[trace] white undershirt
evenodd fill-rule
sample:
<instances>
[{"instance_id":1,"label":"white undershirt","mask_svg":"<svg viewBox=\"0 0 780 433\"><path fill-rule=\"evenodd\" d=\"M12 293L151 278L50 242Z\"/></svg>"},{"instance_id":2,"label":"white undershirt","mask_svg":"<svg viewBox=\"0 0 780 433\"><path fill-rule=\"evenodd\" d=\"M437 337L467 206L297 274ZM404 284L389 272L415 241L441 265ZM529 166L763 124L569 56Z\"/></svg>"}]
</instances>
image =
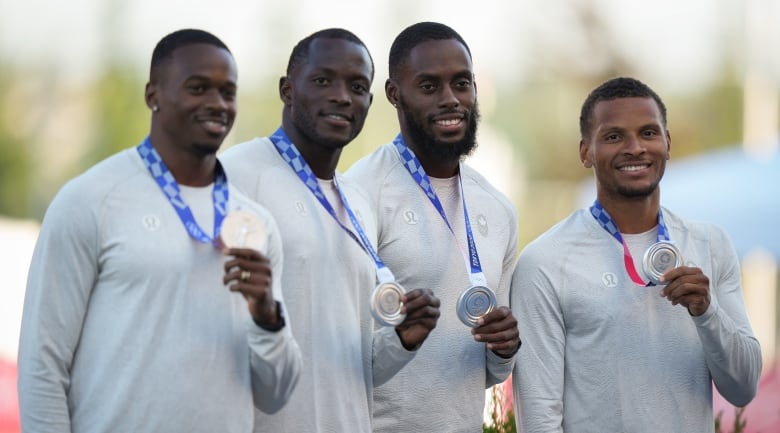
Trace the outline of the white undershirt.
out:
<instances>
[{"instance_id":1,"label":"white undershirt","mask_svg":"<svg viewBox=\"0 0 780 433\"><path fill-rule=\"evenodd\" d=\"M179 185L181 196L190 209L194 217L196 222L203 232L210 237L213 235L214 214L213 197L213 190L214 184L207 185L209 186L197 187Z\"/></svg>"},{"instance_id":2,"label":"white undershirt","mask_svg":"<svg viewBox=\"0 0 780 433\"><path fill-rule=\"evenodd\" d=\"M644 253L650 246L656 242L657 236L658 226L656 226L648 231L637 234L621 234L633 259L635 268L643 277L646 281L648 276L644 274L642 263Z\"/></svg>"}]
</instances>

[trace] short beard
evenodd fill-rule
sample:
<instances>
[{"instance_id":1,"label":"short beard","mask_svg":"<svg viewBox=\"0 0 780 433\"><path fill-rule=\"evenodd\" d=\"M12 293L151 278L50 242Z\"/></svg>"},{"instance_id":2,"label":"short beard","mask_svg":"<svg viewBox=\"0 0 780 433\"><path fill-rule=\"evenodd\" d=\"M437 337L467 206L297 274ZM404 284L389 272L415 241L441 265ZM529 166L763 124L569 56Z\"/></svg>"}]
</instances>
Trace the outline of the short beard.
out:
<instances>
[{"instance_id":1,"label":"short beard","mask_svg":"<svg viewBox=\"0 0 780 433\"><path fill-rule=\"evenodd\" d=\"M413 114L408 108L402 98L399 102L404 115L406 130L410 138L417 146L416 150L425 154L428 158L439 161L445 161L450 162L459 161L464 157L469 155L477 148L476 137L476 133L478 124L480 117L478 106L476 102L468 113L466 118L467 124L467 129L463 138L457 142L453 143L447 143L438 140L426 130L425 126L417 121Z\"/></svg>"},{"instance_id":2,"label":"short beard","mask_svg":"<svg viewBox=\"0 0 780 433\"><path fill-rule=\"evenodd\" d=\"M353 135L346 141L339 139L328 139L322 136L317 132L316 125L316 121L309 113L308 106L299 105L292 113L292 123L299 134L311 143L328 148L335 149L339 149L344 147L351 142L354 137Z\"/></svg>"},{"instance_id":3,"label":"short beard","mask_svg":"<svg viewBox=\"0 0 780 433\"><path fill-rule=\"evenodd\" d=\"M625 187L619 186L616 191L623 197L633 199L642 199L647 197L651 195L655 192L658 187L659 182L655 182L649 186L645 188L639 189L634 188L630 189Z\"/></svg>"},{"instance_id":4,"label":"short beard","mask_svg":"<svg viewBox=\"0 0 780 433\"><path fill-rule=\"evenodd\" d=\"M661 162L661 169L658 178L648 186L643 188L630 188L623 186L617 186L617 193L625 198L632 199L643 199L655 193L665 172L665 162Z\"/></svg>"}]
</instances>

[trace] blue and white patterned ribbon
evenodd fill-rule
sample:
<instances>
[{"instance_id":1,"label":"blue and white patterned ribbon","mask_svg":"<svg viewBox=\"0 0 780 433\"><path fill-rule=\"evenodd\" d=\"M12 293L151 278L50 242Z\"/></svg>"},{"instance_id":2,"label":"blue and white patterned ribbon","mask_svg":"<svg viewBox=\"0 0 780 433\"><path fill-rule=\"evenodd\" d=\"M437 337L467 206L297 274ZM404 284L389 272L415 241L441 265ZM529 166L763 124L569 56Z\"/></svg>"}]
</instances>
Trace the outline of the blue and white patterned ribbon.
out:
<instances>
[{"instance_id":1,"label":"blue and white patterned ribbon","mask_svg":"<svg viewBox=\"0 0 780 433\"><path fill-rule=\"evenodd\" d=\"M589 210L598 223L622 245L624 256L624 264L627 272L632 281L638 285L647 287L656 285L652 282L645 282L636 270L633 259L627 245L610 215L603 207L597 198ZM657 242L664 241L669 241L669 236L667 227L666 227L661 209L659 207L658 218L658 225Z\"/></svg>"},{"instance_id":2,"label":"blue and white patterned ribbon","mask_svg":"<svg viewBox=\"0 0 780 433\"><path fill-rule=\"evenodd\" d=\"M465 261L469 271L469 275L472 286L487 286L487 282L482 269L473 234L466 205L462 179L459 174L459 182L463 207L468 248L468 254L466 255L446 215L444 208L435 192L427 175L421 163L414 153L405 143L401 134L398 134L393 143L401 158L404 166L428 198L443 220L453 235L458 246L464 254Z\"/></svg>"},{"instance_id":3,"label":"blue and white patterned ribbon","mask_svg":"<svg viewBox=\"0 0 780 433\"><path fill-rule=\"evenodd\" d=\"M380 283L394 282L395 278L391 271L383 262L374 248L361 226L334 176L334 184L344 207L357 236L342 223L338 218L335 210L329 202L320 187L316 177L310 167L282 128L280 126L270 138L278 152L298 176L304 184L332 217L347 234L360 245L362 249L368 253L374 261L377 272L377 278Z\"/></svg>"},{"instance_id":4,"label":"blue and white patterned ribbon","mask_svg":"<svg viewBox=\"0 0 780 433\"><path fill-rule=\"evenodd\" d=\"M215 178L212 198L214 209L214 220L213 235L209 235L203 231L197 223L190 208L181 196L181 192L178 184L157 151L153 147L148 136L137 147L137 151L150 173L177 213L189 235L194 239L203 243L210 243L215 245L218 237L222 222L227 212L227 206L229 195L226 175L219 161L217 159Z\"/></svg>"}]
</instances>

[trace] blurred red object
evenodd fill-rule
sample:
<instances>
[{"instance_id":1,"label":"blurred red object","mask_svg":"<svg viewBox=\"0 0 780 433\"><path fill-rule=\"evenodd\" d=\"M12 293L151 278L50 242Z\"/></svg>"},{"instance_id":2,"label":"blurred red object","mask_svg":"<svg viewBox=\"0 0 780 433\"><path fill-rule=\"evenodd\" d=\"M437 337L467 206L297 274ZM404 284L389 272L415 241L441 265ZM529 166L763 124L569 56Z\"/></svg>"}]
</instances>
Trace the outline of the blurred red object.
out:
<instances>
[{"instance_id":1,"label":"blurred red object","mask_svg":"<svg viewBox=\"0 0 780 433\"><path fill-rule=\"evenodd\" d=\"M760 381L757 394L753 401L747 405L741 419L746 422L744 433L780 433L780 359L774 365L764 366L764 368L771 367L763 375ZM729 403L714 390L714 412L716 416L721 412L721 428L724 433L729 433L733 431L734 420L736 415L734 406Z\"/></svg>"},{"instance_id":2,"label":"blurred red object","mask_svg":"<svg viewBox=\"0 0 780 433\"><path fill-rule=\"evenodd\" d=\"M17 368L16 364L4 359L0 358L0 433L16 433L20 432L19 410L17 392Z\"/></svg>"}]
</instances>

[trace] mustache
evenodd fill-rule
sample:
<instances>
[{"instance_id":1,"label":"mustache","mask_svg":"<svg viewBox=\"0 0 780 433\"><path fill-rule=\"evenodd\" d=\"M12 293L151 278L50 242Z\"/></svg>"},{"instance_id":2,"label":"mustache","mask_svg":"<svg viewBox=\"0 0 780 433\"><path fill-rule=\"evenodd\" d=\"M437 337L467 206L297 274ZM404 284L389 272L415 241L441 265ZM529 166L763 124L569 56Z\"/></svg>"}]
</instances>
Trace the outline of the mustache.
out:
<instances>
[{"instance_id":1,"label":"mustache","mask_svg":"<svg viewBox=\"0 0 780 433\"><path fill-rule=\"evenodd\" d=\"M477 128L480 117L478 105L474 104L471 110L447 110L448 114L455 112L463 115L463 119L467 122L466 131L462 139L454 143L443 143L429 130L429 125L433 124L433 118L442 114L429 115L424 117L426 124L421 124L401 98L400 105L404 115L406 129L412 139L418 146L418 150L432 159L444 161L458 161L472 153L477 148L476 137Z\"/></svg>"}]
</instances>

